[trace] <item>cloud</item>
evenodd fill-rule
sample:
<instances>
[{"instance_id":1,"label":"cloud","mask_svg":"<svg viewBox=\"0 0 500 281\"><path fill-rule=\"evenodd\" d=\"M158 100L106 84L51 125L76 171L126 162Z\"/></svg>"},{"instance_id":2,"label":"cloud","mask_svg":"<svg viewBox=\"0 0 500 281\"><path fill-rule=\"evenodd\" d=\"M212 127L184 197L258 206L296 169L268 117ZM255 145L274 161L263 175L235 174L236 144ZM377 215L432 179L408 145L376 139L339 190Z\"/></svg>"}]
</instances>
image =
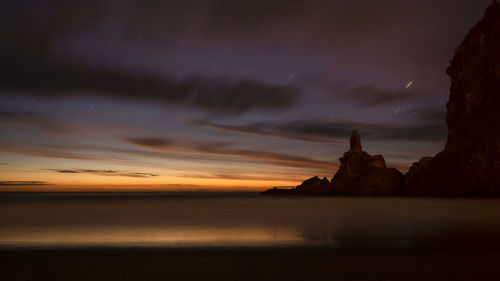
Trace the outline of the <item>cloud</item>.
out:
<instances>
[{"instance_id":1,"label":"cloud","mask_svg":"<svg viewBox=\"0 0 500 281\"><path fill-rule=\"evenodd\" d=\"M340 96L345 99L350 100L362 106L372 106L392 103L400 101L407 100L416 95L409 89L397 90L381 89L374 85L370 84L366 84L359 87L350 90Z\"/></svg>"},{"instance_id":2,"label":"cloud","mask_svg":"<svg viewBox=\"0 0 500 281\"><path fill-rule=\"evenodd\" d=\"M327 139L323 134L319 135L315 134L304 134L295 132L291 132L286 128L279 128L279 125L268 122L260 122L252 123L245 125L229 125L214 123L206 121L193 121L191 122L200 125L207 126L221 130L226 131L239 133L259 135L266 136L270 136L280 138L300 140L306 141L321 142L330 142L331 140ZM339 136L342 132L338 132ZM310 131L313 128L309 128Z\"/></svg>"},{"instance_id":3,"label":"cloud","mask_svg":"<svg viewBox=\"0 0 500 281\"><path fill-rule=\"evenodd\" d=\"M0 110L0 123L9 123L28 127L32 128L36 128L48 131L54 133L65 133L69 131L59 122L54 120L46 115L36 111L8 111Z\"/></svg>"},{"instance_id":4,"label":"cloud","mask_svg":"<svg viewBox=\"0 0 500 281\"><path fill-rule=\"evenodd\" d=\"M66 173L73 174L80 173L79 171L73 170L66 170L62 169L64 170L55 170L59 173Z\"/></svg>"},{"instance_id":5,"label":"cloud","mask_svg":"<svg viewBox=\"0 0 500 281\"><path fill-rule=\"evenodd\" d=\"M222 174L218 173L212 174L185 174L181 176L186 178L207 179L222 179L229 180L264 181L283 181L300 180L302 177L299 175L294 174L292 175L262 175L258 176L254 175L243 174L236 172L233 174Z\"/></svg>"},{"instance_id":6,"label":"cloud","mask_svg":"<svg viewBox=\"0 0 500 281\"><path fill-rule=\"evenodd\" d=\"M217 61L226 66L237 64L237 68L248 74L258 64L260 70L280 62L267 61L267 56L258 57L255 53L276 54L280 57L291 46L300 52L301 60L306 60L324 48L325 53L367 60L365 56L358 56L360 45L380 45L368 52L401 69L399 62L407 62L396 53L387 58L381 54L391 51L391 46L398 50L408 44L415 49L408 50L412 60L419 57L414 51L421 48L422 39L433 36L418 31L423 27L412 23L423 15L456 24L452 32L440 32L441 23L432 31L441 34L438 46L448 52L456 43L456 37L446 40L450 33L462 35L460 26L468 24L451 19L465 15L460 11L479 10L480 4L447 0L442 6L456 9L437 9L434 0L402 2L395 0L371 1L352 1L248 0L236 1L216 0L144 1L90 0L86 2L54 0L40 2L19 0L4 5L0 12L0 34L2 38L0 89L6 94L22 92L43 97L60 98L82 94L193 107L217 114L238 114L255 110L284 110L296 104L300 90L255 79L233 79L213 78L185 77L188 72L206 74L207 64ZM386 101L400 96L380 95L375 93L362 101L369 104ZM173 65L173 75L167 75L150 65ZM345 55L341 49L352 50L354 54ZM297 61L297 57L289 57L286 62ZM354 89L353 96L365 89ZM386 72L376 64L377 72ZM426 56L441 52L424 52ZM138 36L146 41L138 44ZM186 69L175 69L178 64ZM435 62L440 60L418 60Z\"/></svg>"},{"instance_id":7,"label":"cloud","mask_svg":"<svg viewBox=\"0 0 500 281\"><path fill-rule=\"evenodd\" d=\"M84 169L76 169L72 170L66 169L48 169L50 170L58 173L69 174L73 174L86 173L107 176L122 176L129 177L142 178L146 178L158 176L157 174L138 172L117 171L113 170L106 170Z\"/></svg>"},{"instance_id":8,"label":"cloud","mask_svg":"<svg viewBox=\"0 0 500 281\"><path fill-rule=\"evenodd\" d=\"M162 73L141 70L141 67L126 67L113 65L116 61L93 57L84 59L74 54L60 54L58 48L69 51L61 45L68 37L81 34L83 28L97 31L106 30L106 19L100 16L109 12L106 7L114 1L90 1L95 4L82 5L75 2L61 1L48 1L54 4L39 5L39 3L9 4L0 14L0 34L4 43L0 55L2 74L0 78L0 95L10 95L14 92L45 98L70 98L76 95L90 95L137 101L154 102L170 105L181 105L195 108L218 114L239 114L254 110L266 110L285 109L295 104L298 97L298 91L291 87L271 84L250 79L208 78L193 76L182 79ZM179 6L171 3L163 5L161 19L178 17L183 12L175 12L168 6ZM144 7L152 8L153 3L136 3L139 11ZM164 33L169 25L161 25ZM120 2L119 7L128 6ZM29 5L31 9L25 9L24 5ZM183 28L179 24L175 29ZM167 12L171 17L163 15ZM144 30L154 28L150 26Z\"/></svg>"},{"instance_id":9,"label":"cloud","mask_svg":"<svg viewBox=\"0 0 500 281\"><path fill-rule=\"evenodd\" d=\"M418 125L403 126L384 124L372 124L346 121L342 122L330 122L322 120L308 119L306 120L300 120L284 122L264 122L252 123L245 125L227 125L208 122L198 122L198 124L208 126L222 130L240 133L252 134L277 137L281 138L319 142L336 142L339 138L343 140L351 134L352 130L358 130L363 137L369 139L394 140L425 141L441 141L446 137L447 128L443 122Z\"/></svg>"},{"instance_id":10,"label":"cloud","mask_svg":"<svg viewBox=\"0 0 500 281\"><path fill-rule=\"evenodd\" d=\"M49 185L49 183L48 182L40 181L0 181L0 186L38 186Z\"/></svg>"},{"instance_id":11,"label":"cloud","mask_svg":"<svg viewBox=\"0 0 500 281\"><path fill-rule=\"evenodd\" d=\"M121 140L132 145L148 149L125 149L99 146L77 145L61 145L50 147L39 147L35 148L21 147L17 147L12 144L8 145L0 145L0 151L11 153L41 157L83 160L114 161L130 163L137 161L137 155L141 159L147 158L166 159L171 159L197 161L230 161L226 158L232 156L231 163L242 162L246 163L252 160L284 167L290 167L310 170L312 168L318 169L329 173L331 170L339 168L336 164L325 161L320 161L306 157L299 157L287 154L271 153L264 151L231 149L231 143L195 143L173 142L170 140L163 140L172 144L164 147L152 146L145 146L140 138L122 138ZM96 172L95 170L75 169L52 169L50 171L68 174L74 174L82 172ZM92 151L100 153L85 153L85 156L76 153L73 151L82 151L87 152ZM101 171L101 175L115 175Z\"/></svg>"},{"instance_id":12,"label":"cloud","mask_svg":"<svg viewBox=\"0 0 500 281\"><path fill-rule=\"evenodd\" d=\"M161 151L180 151L196 153L202 153L215 155L240 157L250 159L266 162L281 166L294 167L306 167L319 168L329 170L337 168L337 165L330 162L322 161L300 156L264 151L232 148L233 144L227 143L204 143L196 142L192 143L186 142L177 142L172 140L168 140L152 138L143 138L127 137L122 139L126 142L135 145ZM168 143L168 146L158 146L159 143ZM154 145L146 145L149 143Z\"/></svg>"},{"instance_id":13,"label":"cloud","mask_svg":"<svg viewBox=\"0 0 500 281\"><path fill-rule=\"evenodd\" d=\"M333 28L343 39L353 36L348 33L358 34L366 28L371 30L380 29L392 23L391 19L397 18L400 13L411 13L411 9L406 9L395 0L363 1L335 1L313 0L309 1L293 0L242 0L238 1L216 0L154 1L134 0L130 1L108 0L89 0L84 3L61 0L46 0L43 4L27 0L20 0L5 5L0 14L7 28L22 27L31 31L39 30L43 36L57 37L66 35L72 31L92 30L99 31L106 28L105 24L111 22L123 27L120 34L126 39L135 40L138 34L155 41L163 39L174 40L191 34L208 37L237 38L251 37L261 33L279 30L285 35L298 32L296 28L308 23L312 27L306 30L313 38L322 33L322 40L330 40L324 36ZM396 8L398 13L388 13L387 10ZM25 9L29 4L31 9ZM19 19L18 23L12 20Z\"/></svg>"},{"instance_id":14,"label":"cloud","mask_svg":"<svg viewBox=\"0 0 500 281\"><path fill-rule=\"evenodd\" d=\"M105 160L105 157L79 153L75 153L73 149L74 147L69 146L51 147L43 147L23 146L16 143L0 143L0 152L13 153L34 156L40 157L57 158L71 159L84 160Z\"/></svg>"},{"instance_id":15,"label":"cloud","mask_svg":"<svg viewBox=\"0 0 500 281\"><path fill-rule=\"evenodd\" d=\"M173 144L173 142L169 140L162 139L156 138L142 138L133 137L129 138L124 138L131 142L135 144L147 147L158 148L164 147Z\"/></svg>"},{"instance_id":16,"label":"cloud","mask_svg":"<svg viewBox=\"0 0 500 281\"><path fill-rule=\"evenodd\" d=\"M417 111L416 114L418 113L422 122L427 123L434 124L438 123L443 124L446 120L447 111L443 108L434 108L432 109L425 109Z\"/></svg>"},{"instance_id":17,"label":"cloud","mask_svg":"<svg viewBox=\"0 0 500 281\"><path fill-rule=\"evenodd\" d=\"M182 79L172 76L140 70L140 67L131 69L108 65L104 59L92 64L82 59L54 54L53 49L59 38L74 31L67 22L56 24L58 20L52 19L47 23L32 22L35 18L28 18L26 23L0 32L3 36L6 43L0 55L2 74L0 78L0 95L12 95L12 93L20 93L43 98L70 98L79 95L88 95L108 97L117 99L161 103L167 105L181 105L195 108L218 114L239 114L254 110L268 110L285 109L294 105L300 95L296 89L288 86L275 85L250 79L206 78L194 76ZM69 19L70 23L76 19ZM23 34L22 39L18 34Z\"/></svg>"},{"instance_id":18,"label":"cloud","mask_svg":"<svg viewBox=\"0 0 500 281\"><path fill-rule=\"evenodd\" d=\"M6 74L0 77L0 89L18 92L22 92L39 97L52 98L66 98L78 95L90 95L110 97L120 99L162 103L168 105L182 105L192 107L219 114L239 114L254 110L262 110L285 109L294 105L299 95L295 89L283 86L272 85L250 80L239 81L193 78L178 80L168 77L157 78L152 74L141 73L137 74L123 71L105 70L95 70L82 65L55 65L32 67L12 61L3 66L6 70Z\"/></svg>"}]
</instances>

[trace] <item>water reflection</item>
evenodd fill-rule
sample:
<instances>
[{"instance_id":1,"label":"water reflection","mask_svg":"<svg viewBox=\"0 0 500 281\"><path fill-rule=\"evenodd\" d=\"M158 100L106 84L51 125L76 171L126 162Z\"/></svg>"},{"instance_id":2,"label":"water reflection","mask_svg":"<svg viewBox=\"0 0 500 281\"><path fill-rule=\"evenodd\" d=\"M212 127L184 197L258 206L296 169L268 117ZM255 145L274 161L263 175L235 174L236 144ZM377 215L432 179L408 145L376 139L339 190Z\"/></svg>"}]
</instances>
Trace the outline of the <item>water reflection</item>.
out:
<instances>
[{"instance_id":1,"label":"water reflection","mask_svg":"<svg viewBox=\"0 0 500 281\"><path fill-rule=\"evenodd\" d=\"M123 196L119 195L81 194L58 196L37 196L0 194L0 245L5 247L30 246L95 246L170 247L295 246L315 246L340 248L355 247L412 248L425 247L500 247L500 205L498 200L457 200L378 198L264 198L253 195L209 196L133 195Z\"/></svg>"},{"instance_id":2,"label":"water reflection","mask_svg":"<svg viewBox=\"0 0 500 281\"><path fill-rule=\"evenodd\" d=\"M299 244L304 240L293 231L281 229L251 228L208 228L186 227L181 228L133 227L104 227L48 227L3 229L0 235L0 245L5 246L108 246L117 246L138 247L142 246L155 247L203 247L254 246L262 246L295 245Z\"/></svg>"}]
</instances>

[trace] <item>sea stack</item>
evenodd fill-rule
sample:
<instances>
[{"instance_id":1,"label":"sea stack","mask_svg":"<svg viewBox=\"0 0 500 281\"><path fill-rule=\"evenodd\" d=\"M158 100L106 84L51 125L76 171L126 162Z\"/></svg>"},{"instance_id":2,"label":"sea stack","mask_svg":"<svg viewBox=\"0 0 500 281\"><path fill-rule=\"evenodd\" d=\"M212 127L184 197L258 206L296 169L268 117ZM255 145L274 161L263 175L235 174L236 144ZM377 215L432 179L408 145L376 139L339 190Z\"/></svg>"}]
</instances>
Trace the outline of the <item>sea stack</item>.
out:
<instances>
[{"instance_id":1,"label":"sea stack","mask_svg":"<svg viewBox=\"0 0 500 281\"><path fill-rule=\"evenodd\" d=\"M447 72L451 79L451 86L446 118L448 129L448 136L445 148L433 158L425 157L411 167L407 175L403 188L403 195L414 196L500 196L500 190L500 14L500 3L493 3L487 10L483 19L472 29L463 42L456 50Z\"/></svg>"},{"instance_id":2,"label":"sea stack","mask_svg":"<svg viewBox=\"0 0 500 281\"><path fill-rule=\"evenodd\" d=\"M361 142L359 134L354 130L350 138L350 148L349 152L361 152Z\"/></svg>"},{"instance_id":3,"label":"sea stack","mask_svg":"<svg viewBox=\"0 0 500 281\"><path fill-rule=\"evenodd\" d=\"M309 179L305 181L296 187L296 191L299 193L303 194L320 195L325 195L331 193L330 181L325 177L322 179L316 176L314 177Z\"/></svg>"},{"instance_id":4,"label":"sea stack","mask_svg":"<svg viewBox=\"0 0 500 281\"><path fill-rule=\"evenodd\" d=\"M340 159L341 166L330 182L326 177L322 179L316 176L304 181L295 188L285 189L274 188L261 193L265 195L328 195L351 196L395 196L400 194L404 176L401 172L393 168L387 168L385 161L382 155L377 155L373 156L362 150L361 140L359 134L353 130L349 141L350 147L343 155Z\"/></svg>"},{"instance_id":5,"label":"sea stack","mask_svg":"<svg viewBox=\"0 0 500 281\"><path fill-rule=\"evenodd\" d=\"M396 169L392 168L387 168L385 161L382 155L377 155L373 156L362 150L361 141L358 133L354 130L350 139L350 149L340 159L341 164L337 172L332 179L331 188L331 193L336 195L359 196L385 196L398 195L402 183L404 179L403 174Z\"/></svg>"}]
</instances>

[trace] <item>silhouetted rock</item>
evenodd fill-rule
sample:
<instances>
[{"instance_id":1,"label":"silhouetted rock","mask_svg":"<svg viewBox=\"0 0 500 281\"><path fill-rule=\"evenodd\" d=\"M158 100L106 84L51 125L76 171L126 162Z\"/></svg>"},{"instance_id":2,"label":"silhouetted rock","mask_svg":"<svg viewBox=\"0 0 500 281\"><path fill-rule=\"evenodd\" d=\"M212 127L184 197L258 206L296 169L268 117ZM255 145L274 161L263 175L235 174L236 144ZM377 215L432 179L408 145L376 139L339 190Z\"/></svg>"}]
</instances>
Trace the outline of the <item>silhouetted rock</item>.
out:
<instances>
[{"instance_id":1,"label":"silhouetted rock","mask_svg":"<svg viewBox=\"0 0 500 281\"><path fill-rule=\"evenodd\" d=\"M332 179L331 188L333 194L355 196L384 196L397 195L404 178L403 174L396 169L392 168L387 168L383 156L379 155L372 156L361 150L361 143L359 135L354 130L350 140L350 150L344 153L340 160L341 164L339 169Z\"/></svg>"},{"instance_id":2,"label":"silhouetted rock","mask_svg":"<svg viewBox=\"0 0 500 281\"><path fill-rule=\"evenodd\" d=\"M330 193L331 189L330 188L330 184L329 180L325 177L322 179L316 176L314 177L309 179L305 181L296 187L297 192L307 194L315 194L317 195L322 194L326 194Z\"/></svg>"},{"instance_id":3,"label":"silhouetted rock","mask_svg":"<svg viewBox=\"0 0 500 281\"><path fill-rule=\"evenodd\" d=\"M350 152L361 152L362 150L361 142L359 134L354 130L350 138Z\"/></svg>"},{"instance_id":4,"label":"silhouetted rock","mask_svg":"<svg viewBox=\"0 0 500 281\"><path fill-rule=\"evenodd\" d=\"M423 170L427 169L427 167L433 158L431 157L422 157L418 162L414 162L407 173L405 178L404 185L403 189L407 183L411 182L415 182L418 180L417 178L421 173Z\"/></svg>"},{"instance_id":5,"label":"silhouetted rock","mask_svg":"<svg viewBox=\"0 0 500 281\"><path fill-rule=\"evenodd\" d=\"M309 179L303 182L295 188L289 189L282 189L274 188L261 193L265 195L280 195L284 194L303 195L329 195L364 196L391 196L399 194L401 185L404 179L403 174L396 169L392 168L387 168L385 161L382 155L378 155L372 156L362 150L361 141L358 133L354 130L350 139L350 149L340 158L341 166L330 183L326 177L322 179L316 176Z\"/></svg>"},{"instance_id":6,"label":"silhouetted rock","mask_svg":"<svg viewBox=\"0 0 500 281\"><path fill-rule=\"evenodd\" d=\"M294 188L288 189L284 189L275 187L273 188L260 193L263 195L293 195L297 194L296 189Z\"/></svg>"},{"instance_id":7,"label":"silhouetted rock","mask_svg":"<svg viewBox=\"0 0 500 281\"><path fill-rule=\"evenodd\" d=\"M451 78L451 91L447 107L448 138L445 148L433 158L423 158L419 163L414 163L407 175L403 189L403 195L421 196L500 196L500 18L500 3L493 3L487 10L484 17L470 32L462 44L456 49L454 57L447 71Z\"/></svg>"}]
</instances>

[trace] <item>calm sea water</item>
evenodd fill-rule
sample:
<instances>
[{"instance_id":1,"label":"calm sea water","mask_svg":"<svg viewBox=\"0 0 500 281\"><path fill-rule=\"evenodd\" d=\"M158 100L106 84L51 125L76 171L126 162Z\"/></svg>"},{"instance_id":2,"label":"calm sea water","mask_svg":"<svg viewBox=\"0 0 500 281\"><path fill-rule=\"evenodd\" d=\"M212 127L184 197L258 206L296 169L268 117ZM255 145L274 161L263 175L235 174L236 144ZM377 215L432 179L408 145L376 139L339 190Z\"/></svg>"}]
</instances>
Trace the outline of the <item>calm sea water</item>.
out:
<instances>
[{"instance_id":1,"label":"calm sea water","mask_svg":"<svg viewBox=\"0 0 500 281\"><path fill-rule=\"evenodd\" d=\"M347 198L295 197L262 197L255 193L2 193L0 197L0 247L303 247L355 248L360 247L389 248L440 248L447 247L500 249L500 200L470 199Z\"/></svg>"}]
</instances>

